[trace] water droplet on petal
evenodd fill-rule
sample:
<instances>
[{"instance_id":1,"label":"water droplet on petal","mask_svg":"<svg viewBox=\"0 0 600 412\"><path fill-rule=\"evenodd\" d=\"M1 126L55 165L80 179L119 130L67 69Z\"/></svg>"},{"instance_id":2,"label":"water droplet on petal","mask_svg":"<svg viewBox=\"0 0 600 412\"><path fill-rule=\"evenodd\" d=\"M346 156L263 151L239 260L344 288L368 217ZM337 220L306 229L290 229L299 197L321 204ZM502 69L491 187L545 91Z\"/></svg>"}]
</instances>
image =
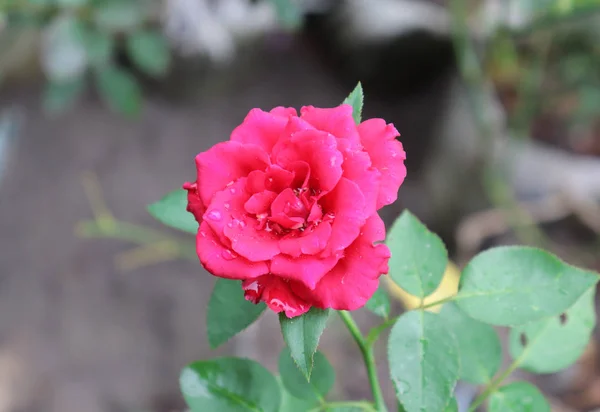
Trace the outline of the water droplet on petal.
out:
<instances>
[{"instance_id":1,"label":"water droplet on petal","mask_svg":"<svg viewBox=\"0 0 600 412\"><path fill-rule=\"evenodd\" d=\"M236 189L233 187L230 188L230 193L233 194L237 193L236 192Z\"/></svg>"},{"instance_id":2,"label":"water droplet on petal","mask_svg":"<svg viewBox=\"0 0 600 412\"><path fill-rule=\"evenodd\" d=\"M222 216L221 212L219 210L213 209L208 213L207 218L214 221L218 221L221 220Z\"/></svg>"},{"instance_id":3,"label":"water droplet on petal","mask_svg":"<svg viewBox=\"0 0 600 412\"><path fill-rule=\"evenodd\" d=\"M224 203L224 208L227 210L231 209L230 208L230 204L228 203Z\"/></svg>"},{"instance_id":4,"label":"water droplet on petal","mask_svg":"<svg viewBox=\"0 0 600 412\"><path fill-rule=\"evenodd\" d=\"M226 260L232 260L238 257L239 256L232 251L227 249L222 252L222 257Z\"/></svg>"}]
</instances>

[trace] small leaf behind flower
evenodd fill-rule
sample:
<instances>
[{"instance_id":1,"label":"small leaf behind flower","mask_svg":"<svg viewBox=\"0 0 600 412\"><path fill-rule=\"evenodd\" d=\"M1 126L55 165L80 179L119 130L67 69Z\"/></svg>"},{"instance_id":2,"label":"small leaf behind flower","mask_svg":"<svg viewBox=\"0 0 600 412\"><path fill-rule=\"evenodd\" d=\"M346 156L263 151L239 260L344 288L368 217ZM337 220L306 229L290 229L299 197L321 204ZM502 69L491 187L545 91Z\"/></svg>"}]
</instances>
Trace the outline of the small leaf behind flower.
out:
<instances>
[{"instance_id":1,"label":"small leaf behind flower","mask_svg":"<svg viewBox=\"0 0 600 412\"><path fill-rule=\"evenodd\" d=\"M491 249L477 255L467 264L462 273L457 301L459 307L473 318L493 325L518 325L552 316L558 316L570 307L591 287L598 282L598 274L571 266L546 251L530 247L509 246Z\"/></svg>"},{"instance_id":2,"label":"small leaf behind flower","mask_svg":"<svg viewBox=\"0 0 600 412\"><path fill-rule=\"evenodd\" d=\"M448 405L444 411L445 412L458 412L458 404L456 400L456 398L452 398L449 405Z\"/></svg>"},{"instance_id":3,"label":"small leaf behind flower","mask_svg":"<svg viewBox=\"0 0 600 412\"><path fill-rule=\"evenodd\" d=\"M390 333L388 345L388 356L391 376L396 392L396 397L401 403L406 412L437 411L444 411L451 401L455 385L459 377L459 356L456 340L452 334L447 328L444 321L439 315L420 310L406 313L401 316L395 324Z\"/></svg>"},{"instance_id":4,"label":"small leaf behind flower","mask_svg":"<svg viewBox=\"0 0 600 412\"><path fill-rule=\"evenodd\" d=\"M280 355L278 364L280 376L285 387L290 394L299 399L306 399L316 401L322 400L329 391L333 385L335 380L335 373L331 365L327 359L322 353L317 351L314 356L314 364L312 378L310 383L295 365L288 348L284 348Z\"/></svg>"},{"instance_id":5,"label":"small leaf behind flower","mask_svg":"<svg viewBox=\"0 0 600 412\"><path fill-rule=\"evenodd\" d=\"M192 214L186 210L187 204L187 192L183 189L178 189L167 194L160 200L152 204L147 207L148 212L157 220L166 225L192 234L196 234L198 230L198 224Z\"/></svg>"},{"instance_id":6,"label":"small leaf behind flower","mask_svg":"<svg viewBox=\"0 0 600 412\"><path fill-rule=\"evenodd\" d=\"M595 323L595 314L594 303L595 287L592 287L571 307L564 314L532 322L512 328L509 341L509 347L512 358L519 359L519 364L521 368L537 373L552 373L564 369L576 361L583 353L590 339ZM526 342L524 346L522 340Z\"/></svg>"},{"instance_id":7,"label":"small leaf behind flower","mask_svg":"<svg viewBox=\"0 0 600 412\"><path fill-rule=\"evenodd\" d=\"M307 380L310 380L314 362L314 355L317 349L320 338L325 328L330 311L313 307L304 315L288 319L284 313L280 313L279 319L283 337L290 351L291 356L295 363Z\"/></svg>"},{"instance_id":8,"label":"small leaf behind flower","mask_svg":"<svg viewBox=\"0 0 600 412\"><path fill-rule=\"evenodd\" d=\"M353 117L356 124L360 124L362 116L363 104L364 96L362 86L360 82L359 82L353 91L346 98L343 102L343 104L348 104L352 106L353 110Z\"/></svg>"},{"instance_id":9,"label":"small leaf behind flower","mask_svg":"<svg viewBox=\"0 0 600 412\"><path fill-rule=\"evenodd\" d=\"M244 298L244 293L241 287L240 281L219 278L216 282L209 302L207 314L207 334L210 345L213 349L221 345L256 321L266 308L264 302L255 305Z\"/></svg>"},{"instance_id":10,"label":"small leaf behind flower","mask_svg":"<svg viewBox=\"0 0 600 412\"><path fill-rule=\"evenodd\" d=\"M231 412L249 411L254 412L280 412L281 396L279 386L274 376L266 369L258 363L252 360L236 358L218 358L212 360L195 362L187 366L182 372L180 378L180 387L186 401L192 412L206 412L210 411Z\"/></svg>"},{"instance_id":11,"label":"small leaf behind flower","mask_svg":"<svg viewBox=\"0 0 600 412\"><path fill-rule=\"evenodd\" d=\"M515 382L502 387L490 396L489 405L489 412L550 412L550 405L539 390L533 385L527 382Z\"/></svg>"},{"instance_id":12,"label":"small leaf behind flower","mask_svg":"<svg viewBox=\"0 0 600 412\"><path fill-rule=\"evenodd\" d=\"M440 283L445 272L448 260L447 251L442 241L438 236L431 232L410 212L404 211L391 228L386 242L392 254L389 263L391 279L402 288L416 297L425 298L436 290Z\"/></svg>"},{"instance_id":13,"label":"small leaf behind flower","mask_svg":"<svg viewBox=\"0 0 600 412\"><path fill-rule=\"evenodd\" d=\"M380 287L376 290L372 297L367 302L365 306L368 310L375 314L379 316L387 319L389 315L390 311L390 302L389 298L387 294L380 283Z\"/></svg>"}]
</instances>

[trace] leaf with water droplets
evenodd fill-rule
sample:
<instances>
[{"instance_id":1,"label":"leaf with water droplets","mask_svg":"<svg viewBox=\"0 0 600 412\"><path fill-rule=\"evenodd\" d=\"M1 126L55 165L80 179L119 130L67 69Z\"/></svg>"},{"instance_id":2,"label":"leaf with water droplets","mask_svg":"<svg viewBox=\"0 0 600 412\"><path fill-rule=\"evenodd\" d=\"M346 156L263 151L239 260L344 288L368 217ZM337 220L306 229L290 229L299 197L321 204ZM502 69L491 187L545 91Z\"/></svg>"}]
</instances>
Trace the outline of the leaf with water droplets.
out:
<instances>
[{"instance_id":1,"label":"leaf with water droplets","mask_svg":"<svg viewBox=\"0 0 600 412\"><path fill-rule=\"evenodd\" d=\"M362 86L359 81L355 88L346 98L343 102L343 104L348 104L352 106L353 110L353 118L356 124L360 124L362 115L363 105L364 96Z\"/></svg>"},{"instance_id":2,"label":"leaf with water droplets","mask_svg":"<svg viewBox=\"0 0 600 412\"><path fill-rule=\"evenodd\" d=\"M213 349L221 345L256 321L261 314L266 309L266 305L262 302L255 304L245 300L240 281L219 278L216 282L208 305L207 316L207 332L209 343Z\"/></svg>"},{"instance_id":3,"label":"leaf with water droplets","mask_svg":"<svg viewBox=\"0 0 600 412\"><path fill-rule=\"evenodd\" d=\"M515 382L502 387L490 396L489 405L489 412L550 412L550 406L540 391L533 385L527 382Z\"/></svg>"},{"instance_id":4,"label":"leaf with water droplets","mask_svg":"<svg viewBox=\"0 0 600 412\"><path fill-rule=\"evenodd\" d=\"M395 222L389 232L386 242L391 252L391 257L389 263L389 271L391 279L400 287L411 294L420 298L424 298L432 293L438 288L446 268L448 259L446 248L440 238L429 230L413 215L405 210Z\"/></svg>"},{"instance_id":5,"label":"leaf with water droplets","mask_svg":"<svg viewBox=\"0 0 600 412\"><path fill-rule=\"evenodd\" d=\"M317 349L320 338L325 328L330 311L313 307L305 314L289 319L284 313L280 313L279 319L282 333L284 340L289 348L293 359L296 365L307 379L310 380L314 359L314 355Z\"/></svg>"},{"instance_id":6,"label":"leaf with water droplets","mask_svg":"<svg viewBox=\"0 0 600 412\"><path fill-rule=\"evenodd\" d=\"M195 362L187 366L182 372L180 378L180 387L186 401L192 412L206 412L210 411L229 412L280 412L281 395L278 383L271 373L257 362L248 359L230 358L218 358L212 360Z\"/></svg>"},{"instance_id":7,"label":"leaf with water droplets","mask_svg":"<svg viewBox=\"0 0 600 412\"><path fill-rule=\"evenodd\" d=\"M453 335L447 328L443 319L438 315L424 311L412 311L402 315L391 330L388 345L388 356L392 381L396 390L396 395L406 412L437 411L443 411L450 404L454 388L459 377L459 355L456 341Z\"/></svg>"},{"instance_id":8,"label":"leaf with water droplets","mask_svg":"<svg viewBox=\"0 0 600 412\"><path fill-rule=\"evenodd\" d=\"M517 325L553 316L558 316L570 307L591 287L598 282L598 274L571 266L546 251L530 247L509 246L491 249L477 255L467 265L462 272L457 299L458 306L472 318L494 325Z\"/></svg>"},{"instance_id":9,"label":"leaf with water droplets","mask_svg":"<svg viewBox=\"0 0 600 412\"><path fill-rule=\"evenodd\" d=\"M512 328L510 335L510 352L512 357L519 360L519 364L521 368L537 373L554 373L571 365L582 355L590 339L595 323L595 314L594 303L595 287L592 287L571 307L564 314L532 322Z\"/></svg>"},{"instance_id":10,"label":"leaf with water droplets","mask_svg":"<svg viewBox=\"0 0 600 412\"><path fill-rule=\"evenodd\" d=\"M189 233L196 234L198 230L198 224L192 214L186 210L187 204L187 192L182 189L178 189L169 193L157 202L152 204L147 207L148 212L157 220L166 225Z\"/></svg>"}]
</instances>

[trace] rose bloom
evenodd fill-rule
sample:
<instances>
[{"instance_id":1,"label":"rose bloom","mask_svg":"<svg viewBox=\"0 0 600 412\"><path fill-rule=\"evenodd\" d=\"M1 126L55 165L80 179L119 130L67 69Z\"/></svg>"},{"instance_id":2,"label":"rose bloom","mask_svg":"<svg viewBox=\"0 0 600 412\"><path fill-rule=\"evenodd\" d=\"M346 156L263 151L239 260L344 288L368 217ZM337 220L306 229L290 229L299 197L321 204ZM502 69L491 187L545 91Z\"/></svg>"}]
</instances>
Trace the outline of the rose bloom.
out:
<instances>
[{"instance_id":1,"label":"rose bloom","mask_svg":"<svg viewBox=\"0 0 600 412\"><path fill-rule=\"evenodd\" d=\"M257 109L251 110L241 125L232 132L230 140L216 145L196 157L197 181L183 185L188 192L188 209L200 224L197 236L197 252L202 265L215 276L241 280L246 299L256 303L263 301L275 312L284 312L290 318L306 313L311 307L353 310L363 306L377 289L380 275L387 273L390 252L386 245L376 243L385 239L385 227L376 210L395 201L398 190L406 175L403 146L396 139L399 134L395 127L381 119L366 120L357 126L352 118L352 107L345 104L335 108L303 107L298 115L295 109L278 107L268 112Z\"/></svg>"}]
</instances>

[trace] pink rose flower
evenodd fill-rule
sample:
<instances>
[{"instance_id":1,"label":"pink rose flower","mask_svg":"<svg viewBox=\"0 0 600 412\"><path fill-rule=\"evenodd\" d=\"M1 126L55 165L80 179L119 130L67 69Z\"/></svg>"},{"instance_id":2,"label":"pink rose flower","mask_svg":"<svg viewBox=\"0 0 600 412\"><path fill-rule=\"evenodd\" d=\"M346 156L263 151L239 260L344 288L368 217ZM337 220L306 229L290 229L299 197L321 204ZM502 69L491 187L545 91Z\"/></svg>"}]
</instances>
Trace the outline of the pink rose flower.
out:
<instances>
[{"instance_id":1,"label":"pink rose flower","mask_svg":"<svg viewBox=\"0 0 600 412\"><path fill-rule=\"evenodd\" d=\"M289 318L303 314L312 306L342 310L353 310L363 306L377 289L380 275L387 273L390 250L383 244L375 244L385 239L385 227L376 210L395 201L398 190L406 175L403 146L396 139L399 134L395 127L381 119L366 120L357 126L352 118L352 107L345 104L335 108L302 107L300 117L294 108L277 107L269 112L252 109L242 124L232 132L230 140L216 145L196 157L197 181L183 185L188 192L188 209L200 224L197 237L197 251L201 263L213 276L241 280L246 299L256 303L263 301L275 312L284 311Z\"/></svg>"}]
</instances>

